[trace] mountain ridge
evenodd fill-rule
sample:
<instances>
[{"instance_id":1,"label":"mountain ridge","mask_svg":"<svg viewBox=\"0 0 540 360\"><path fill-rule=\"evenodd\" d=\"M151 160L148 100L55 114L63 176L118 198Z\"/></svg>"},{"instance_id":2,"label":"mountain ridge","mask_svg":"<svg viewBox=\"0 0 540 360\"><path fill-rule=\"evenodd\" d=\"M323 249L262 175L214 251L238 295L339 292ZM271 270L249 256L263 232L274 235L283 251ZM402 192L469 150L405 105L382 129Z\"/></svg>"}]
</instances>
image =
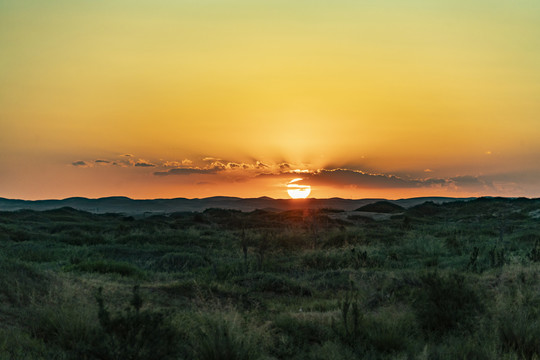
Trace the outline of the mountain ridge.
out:
<instances>
[{"instance_id":1,"label":"mountain ridge","mask_svg":"<svg viewBox=\"0 0 540 360\"><path fill-rule=\"evenodd\" d=\"M0 198L0 211L13 211L26 209L33 210L50 210L65 207L71 207L75 209L96 213L115 213L134 214L157 213L161 214L186 211L191 212L195 211L199 212L211 208L231 209L245 211L252 211L258 209L272 209L281 210L330 208L351 211L366 205L380 201L386 201L407 208L429 201L436 203L473 200L477 198L427 197L409 198L393 200L378 198L355 199L333 198L319 199L315 198L301 199L275 199L264 196L256 198L245 198L222 196L189 199L185 198L157 199L133 199L122 196L112 196L97 198L73 197L62 199L28 200Z\"/></svg>"}]
</instances>

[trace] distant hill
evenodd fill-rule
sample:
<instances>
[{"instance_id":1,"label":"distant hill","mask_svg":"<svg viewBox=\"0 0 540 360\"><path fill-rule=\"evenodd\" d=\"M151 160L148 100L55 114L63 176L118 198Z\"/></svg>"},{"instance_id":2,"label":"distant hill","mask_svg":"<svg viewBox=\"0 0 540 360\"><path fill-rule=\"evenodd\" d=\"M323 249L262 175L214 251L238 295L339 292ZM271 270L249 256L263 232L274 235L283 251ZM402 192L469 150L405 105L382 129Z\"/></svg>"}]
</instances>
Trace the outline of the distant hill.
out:
<instances>
[{"instance_id":1,"label":"distant hill","mask_svg":"<svg viewBox=\"0 0 540 360\"><path fill-rule=\"evenodd\" d=\"M391 202L387 201L380 201L365 205L357 209L356 211L370 212L381 213L399 213L405 211L405 208L401 206Z\"/></svg>"},{"instance_id":2,"label":"distant hill","mask_svg":"<svg viewBox=\"0 0 540 360\"><path fill-rule=\"evenodd\" d=\"M108 197L93 199L78 197L67 198L62 200L21 200L0 198L0 211L12 211L24 209L37 210L51 210L66 207L94 213L122 213L131 215L156 214L166 214L185 211L200 212L210 208L249 211L260 209L279 211L301 209L338 209L349 211L361 208L367 205L383 201L391 205L395 205L401 208L408 208L429 201L438 204L462 200L470 200L475 198L426 197L394 200L376 199L347 199L339 198L317 199L273 199L268 197L252 198L245 198L219 196L215 197L189 199L185 198L139 200L126 197Z\"/></svg>"}]
</instances>

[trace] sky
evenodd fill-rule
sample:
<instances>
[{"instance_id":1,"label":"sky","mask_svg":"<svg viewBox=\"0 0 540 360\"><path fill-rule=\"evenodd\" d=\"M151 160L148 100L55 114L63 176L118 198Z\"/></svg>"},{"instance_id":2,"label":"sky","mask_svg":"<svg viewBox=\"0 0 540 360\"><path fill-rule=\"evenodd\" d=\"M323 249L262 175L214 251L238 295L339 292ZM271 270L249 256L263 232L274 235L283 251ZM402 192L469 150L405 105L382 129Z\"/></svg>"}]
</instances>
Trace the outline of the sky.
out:
<instances>
[{"instance_id":1,"label":"sky","mask_svg":"<svg viewBox=\"0 0 540 360\"><path fill-rule=\"evenodd\" d=\"M225 196L287 198L287 182L299 178L312 189L310 197L381 198L393 199L420 196L540 196L540 1L536 0L294 0L83 0L0 0L0 197L26 199L120 196L136 198L159 198Z\"/></svg>"}]
</instances>

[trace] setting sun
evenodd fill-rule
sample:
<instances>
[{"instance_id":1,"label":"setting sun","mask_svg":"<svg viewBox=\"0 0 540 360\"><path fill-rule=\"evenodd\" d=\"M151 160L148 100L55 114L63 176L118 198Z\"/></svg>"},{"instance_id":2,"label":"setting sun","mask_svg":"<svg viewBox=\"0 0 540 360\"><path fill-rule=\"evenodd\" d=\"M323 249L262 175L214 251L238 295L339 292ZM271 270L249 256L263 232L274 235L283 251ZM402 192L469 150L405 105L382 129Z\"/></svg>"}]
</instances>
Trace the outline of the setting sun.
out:
<instances>
[{"instance_id":1,"label":"setting sun","mask_svg":"<svg viewBox=\"0 0 540 360\"><path fill-rule=\"evenodd\" d=\"M304 180L301 178L297 178L290 181L287 186L287 191L290 197L294 199L303 199L308 197L311 191L311 187L310 185L306 185L298 184L299 181Z\"/></svg>"}]
</instances>

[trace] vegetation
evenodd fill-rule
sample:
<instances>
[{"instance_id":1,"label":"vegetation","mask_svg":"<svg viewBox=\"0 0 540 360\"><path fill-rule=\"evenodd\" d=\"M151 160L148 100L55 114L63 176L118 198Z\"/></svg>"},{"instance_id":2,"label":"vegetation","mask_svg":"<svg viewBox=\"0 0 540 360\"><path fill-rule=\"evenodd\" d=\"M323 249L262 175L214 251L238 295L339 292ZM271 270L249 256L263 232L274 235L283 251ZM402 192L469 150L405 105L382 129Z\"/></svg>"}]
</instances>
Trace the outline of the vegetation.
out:
<instances>
[{"instance_id":1,"label":"vegetation","mask_svg":"<svg viewBox=\"0 0 540 360\"><path fill-rule=\"evenodd\" d=\"M357 213L331 210L254 211L250 213L212 208L201 213L176 213L135 218L116 214L97 215L68 208L46 211L0 212L0 359L434 359L540 359L540 223L537 218L540 200L522 199L482 198L470 201L442 204L426 203L407 209L390 209L382 202L369 210L386 214L373 219Z\"/></svg>"}]
</instances>

